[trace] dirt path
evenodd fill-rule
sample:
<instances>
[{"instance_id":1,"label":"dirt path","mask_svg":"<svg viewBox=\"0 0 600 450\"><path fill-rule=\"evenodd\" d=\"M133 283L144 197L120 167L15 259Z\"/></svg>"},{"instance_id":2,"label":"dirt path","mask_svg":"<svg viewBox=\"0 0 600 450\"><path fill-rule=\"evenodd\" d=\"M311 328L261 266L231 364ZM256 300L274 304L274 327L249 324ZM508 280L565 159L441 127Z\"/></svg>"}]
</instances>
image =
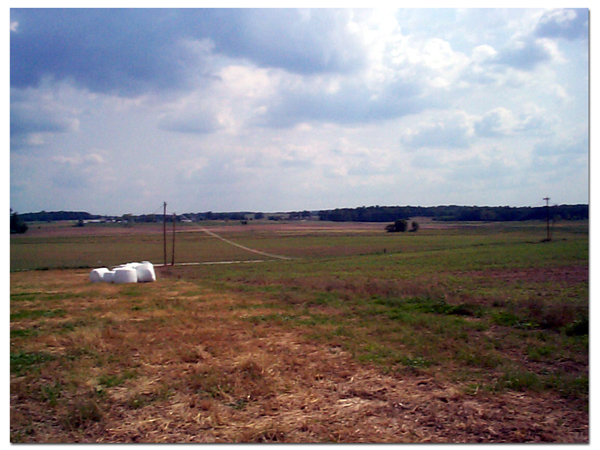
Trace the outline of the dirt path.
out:
<instances>
[{"instance_id":1,"label":"dirt path","mask_svg":"<svg viewBox=\"0 0 600 450\"><path fill-rule=\"evenodd\" d=\"M205 228L202 228L202 232L203 231L210 236L214 237L229 244L250 252L265 256L272 258L284 260L291 260L294 258L289 257L265 252L250 248L234 242L219 235Z\"/></svg>"}]
</instances>

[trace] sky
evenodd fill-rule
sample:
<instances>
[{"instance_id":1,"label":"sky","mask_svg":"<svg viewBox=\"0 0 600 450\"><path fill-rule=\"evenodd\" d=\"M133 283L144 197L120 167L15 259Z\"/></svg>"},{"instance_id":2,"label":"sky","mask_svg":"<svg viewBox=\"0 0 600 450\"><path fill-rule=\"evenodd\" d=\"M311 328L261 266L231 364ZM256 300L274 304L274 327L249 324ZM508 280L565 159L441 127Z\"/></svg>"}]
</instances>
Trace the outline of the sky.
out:
<instances>
[{"instance_id":1,"label":"sky","mask_svg":"<svg viewBox=\"0 0 600 450\"><path fill-rule=\"evenodd\" d=\"M413 205L542 206L547 195L553 204L589 203L589 9L494 8L482 9L372 9L328 8L306 9L10 9L10 207L19 213L66 210L108 215L139 214L159 212L166 201L170 212L283 211L331 209L341 207Z\"/></svg>"}]
</instances>

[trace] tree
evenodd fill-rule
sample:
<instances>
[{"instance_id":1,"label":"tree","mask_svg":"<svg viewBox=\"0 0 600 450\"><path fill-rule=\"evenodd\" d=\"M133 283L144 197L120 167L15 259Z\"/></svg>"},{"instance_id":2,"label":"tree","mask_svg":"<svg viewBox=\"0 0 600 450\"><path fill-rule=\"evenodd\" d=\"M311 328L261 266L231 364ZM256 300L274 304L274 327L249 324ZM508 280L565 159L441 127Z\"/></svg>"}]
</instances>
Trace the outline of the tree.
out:
<instances>
[{"instance_id":1,"label":"tree","mask_svg":"<svg viewBox=\"0 0 600 450\"><path fill-rule=\"evenodd\" d=\"M397 231L401 232L405 232L406 231L408 226L407 221L403 219L400 219L395 221L395 226Z\"/></svg>"},{"instance_id":2,"label":"tree","mask_svg":"<svg viewBox=\"0 0 600 450\"><path fill-rule=\"evenodd\" d=\"M412 232L416 232L418 231L420 227L418 223L419 222L413 221L411 224L411 229L408 231Z\"/></svg>"},{"instance_id":3,"label":"tree","mask_svg":"<svg viewBox=\"0 0 600 450\"><path fill-rule=\"evenodd\" d=\"M122 215L122 222L123 226L127 227L131 227L134 225L134 221L133 214L129 213Z\"/></svg>"},{"instance_id":4,"label":"tree","mask_svg":"<svg viewBox=\"0 0 600 450\"><path fill-rule=\"evenodd\" d=\"M16 211L14 213L11 208L10 223L10 234L21 234L25 233L28 229L28 225L21 220Z\"/></svg>"},{"instance_id":5,"label":"tree","mask_svg":"<svg viewBox=\"0 0 600 450\"><path fill-rule=\"evenodd\" d=\"M386 231L391 232L405 232L408 226L407 221L403 219L398 219L392 224L390 224L385 227Z\"/></svg>"}]
</instances>

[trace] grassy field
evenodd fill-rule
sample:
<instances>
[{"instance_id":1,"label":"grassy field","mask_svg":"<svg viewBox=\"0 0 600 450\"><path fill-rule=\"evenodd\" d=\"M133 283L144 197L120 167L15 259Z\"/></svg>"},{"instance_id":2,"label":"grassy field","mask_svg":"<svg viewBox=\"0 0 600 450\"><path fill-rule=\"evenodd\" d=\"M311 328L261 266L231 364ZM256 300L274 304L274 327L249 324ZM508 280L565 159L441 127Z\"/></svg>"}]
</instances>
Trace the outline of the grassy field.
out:
<instances>
[{"instance_id":1,"label":"grassy field","mask_svg":"<svg viewBox=\"0 0 600 450\"><path fill-rule=\"evenodd\" d=\"M561 222L554 228L552 242L544 242L544 223L450 224L423 221L417 233L386 234L382 224L340 224L308 222L236 224L212 223L207 228L238 245L294 259L281 260L254 253L209 235L195 224L177 227L176 263L199 263L159 268L157 283L129 285L92 284L88 280L89 269L142 260L163 263L162 226L151 224L129 228L101 225L79 228L43 224L22 237L11 237L11 442L589 442L589 324L588 222Z\"/></svg>"}]
</instances>

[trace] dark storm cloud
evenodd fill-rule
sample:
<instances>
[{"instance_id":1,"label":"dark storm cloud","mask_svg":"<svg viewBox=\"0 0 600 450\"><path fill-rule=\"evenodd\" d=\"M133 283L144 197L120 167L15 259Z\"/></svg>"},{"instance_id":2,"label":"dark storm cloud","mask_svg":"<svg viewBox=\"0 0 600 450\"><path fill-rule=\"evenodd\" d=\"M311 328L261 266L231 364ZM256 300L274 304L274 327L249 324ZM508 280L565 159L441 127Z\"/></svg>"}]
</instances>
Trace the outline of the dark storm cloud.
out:
<instances>
[{"instance_id":1,"label":"dark storm cloud","mask_svg":"<svg viewBox=\"0 0 600 450\"><path fill-rule=\"evenodd\" d=\"M168 10L56 9L11 10L11 21L18 22L17 32L11 32L11 86L20 88L38 85L43 79L68 80L96 92L134 95L152 89L176 86L182 82L183 67L190 55L177 45L178 34Z\"/></svg>"},{"instance_id":2,"label":"dark storm cloud","mask_svg":"<svg viewBox=\"0 0 600 450\"><path fill-rule=\"evenodd\" d=\"M192 13L187 21L197 34L210 38L214 42L216 51L232 57L247 58L259 66L280 68L293 73L306 74L341 72L351 71L361 66L364 60L364 51L356 39L346 28L350 12L346 10L317 9L313 10L281 9L215 9Z\"/></svg>"},{"instance_id":3,"label":"dark storm cloud","mask_svg":"<svg viewBox=\"0 0 600 450\"><path fill-rule=\"evenodd\" d=\"M43 79L70 80L95 92L135 95L156 89L184 88L191 71L200 72L204 69L202 62L186 43L208 40L213 44L213 50L226 56L245 59L261 67L274 67L301 74L348 71L360 66L363 56L358 45L344 27L349 12L332 10L303 11L287 9L265 10L239 9L12 9L10 21L18 23L15 31L11 32L11 86L20 88L38 85Z\"/></svg>"}]
</instances>

